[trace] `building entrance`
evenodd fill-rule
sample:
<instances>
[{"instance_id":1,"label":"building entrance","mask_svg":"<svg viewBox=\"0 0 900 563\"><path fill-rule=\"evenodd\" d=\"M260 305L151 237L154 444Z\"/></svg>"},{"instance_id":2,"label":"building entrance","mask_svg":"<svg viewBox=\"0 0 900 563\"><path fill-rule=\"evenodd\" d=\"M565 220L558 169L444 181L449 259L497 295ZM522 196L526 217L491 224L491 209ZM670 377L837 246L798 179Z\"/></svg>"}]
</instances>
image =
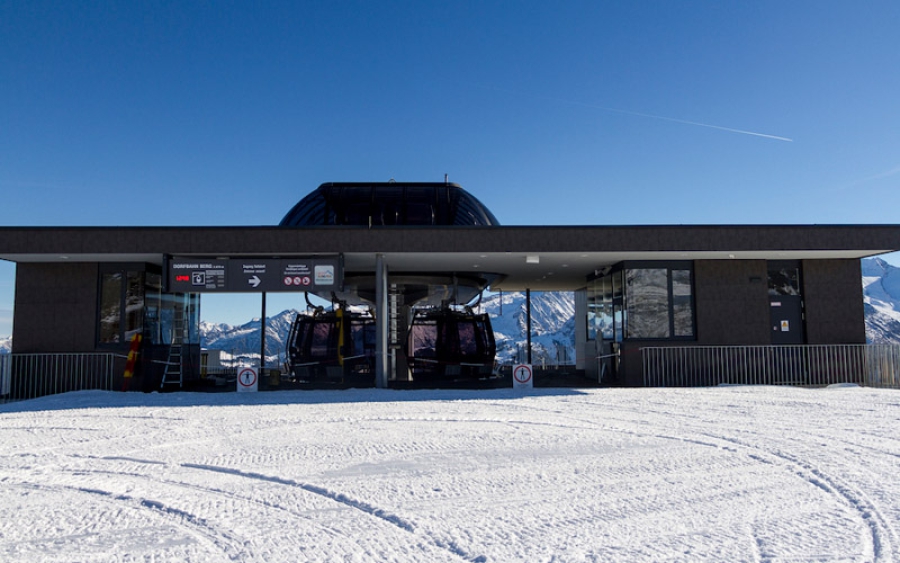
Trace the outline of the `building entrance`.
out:
<instances>
[{"instance_id":1,"label":"building entrance","mask_svg":"<svg viewBox=\"0 0 900 563\"><path fill-rule=\"evenodd\" d=\"M803 301L801 290L801 274L799 264L792 262L770 262L768 269L768 287L770 311L770 322L772 329L772 344L779 345L796 345L805 344Z\"/></svg>"}]
</instances>

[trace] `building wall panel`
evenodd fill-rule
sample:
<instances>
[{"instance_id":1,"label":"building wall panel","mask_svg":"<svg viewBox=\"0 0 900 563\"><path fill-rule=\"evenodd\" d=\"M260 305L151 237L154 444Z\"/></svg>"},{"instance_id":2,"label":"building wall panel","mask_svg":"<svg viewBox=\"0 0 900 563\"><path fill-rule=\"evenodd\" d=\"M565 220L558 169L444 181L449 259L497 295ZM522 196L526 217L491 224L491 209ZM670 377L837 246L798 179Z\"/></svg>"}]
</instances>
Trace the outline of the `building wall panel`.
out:
<instances>
[{"instance_id":1,"label":"building wall panel","mask_svg":"<svg viewBox=\"0 0 900 563\"><path fill-rule=\"evenodd\" d=\"M81 352L95 351L97 308L97 283L98 267L96 263L18 263L16 270L16 301L14 313L14 324L13 353Z\"/></svg>"},{"instance_id":2,"label":"building wall panel","mask_svg":"<svg viewBox=\"0 0 900 563\"><path fill-rule=\"evenodd\" d=\"M769 309L767 294L767 266L765 260L697 260L695 264L695 313L697 345L767 345L771 343Z\"/></svg>"},{"instance_id":3,"label":"building wall panel","mask_svg":"<svg viewBox=\"0 0 900 563\"><path fill-rule=\"evenodd\" d=\"M835 260L803 260L802 265L802 290L805 304L807 344L843 344L866 343L863 292L861 280L861 265L858 259Z\"/></svg>"}]
</instances>

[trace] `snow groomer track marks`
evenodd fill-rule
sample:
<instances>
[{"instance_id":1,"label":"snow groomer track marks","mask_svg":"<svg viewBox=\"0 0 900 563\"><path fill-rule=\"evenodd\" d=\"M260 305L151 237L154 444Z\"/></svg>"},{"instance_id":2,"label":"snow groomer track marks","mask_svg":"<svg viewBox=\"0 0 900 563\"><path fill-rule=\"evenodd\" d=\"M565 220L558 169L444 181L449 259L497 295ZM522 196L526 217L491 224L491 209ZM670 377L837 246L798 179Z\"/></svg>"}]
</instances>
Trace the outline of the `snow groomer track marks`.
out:
<instances>
[{"instance_id":1,"label":"snow groomer track marks","mask_svg":"<svg viewBox=\"0 0 900 563\"><path fill-rule=\"evenodd\" d=\"M535 389L526 396L511 390L329 391L244 394L131 394L92 392L0 405L0 560L21 561L314 561L594 561L899 562L900 484L896 469L900 448L900 405L896 391L855 388L804 389L724 386L710 389Z\"/></svg>"}]
</instances>

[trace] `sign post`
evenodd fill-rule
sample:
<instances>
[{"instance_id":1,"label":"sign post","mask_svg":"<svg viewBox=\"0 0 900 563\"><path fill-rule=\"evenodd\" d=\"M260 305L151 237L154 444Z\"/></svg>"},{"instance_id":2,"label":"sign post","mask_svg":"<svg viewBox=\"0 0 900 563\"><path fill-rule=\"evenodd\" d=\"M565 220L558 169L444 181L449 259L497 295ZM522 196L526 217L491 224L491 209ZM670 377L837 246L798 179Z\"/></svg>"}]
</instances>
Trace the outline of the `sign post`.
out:
<instances>
[{"instance_id":1,"label":"sign post","mask_svg":"<svg viewBox=\"0 0 900 563\"><path fill-rule=\"evenodd\" d=\"M533 389L533 370L531 364L519 364L514 366L512 374L513 384L514 389Z\"/></svg>"},{"instance_id":2,"label":"sign post","mask_svg":"<svg viewBox=\"0 0 900 563\"><path fill-rule=\"evenodd\" d=\"M237 380L237 392L258 392L258 369L254 367L243 367L238 369Z\"/></svg>"}]
</instances>

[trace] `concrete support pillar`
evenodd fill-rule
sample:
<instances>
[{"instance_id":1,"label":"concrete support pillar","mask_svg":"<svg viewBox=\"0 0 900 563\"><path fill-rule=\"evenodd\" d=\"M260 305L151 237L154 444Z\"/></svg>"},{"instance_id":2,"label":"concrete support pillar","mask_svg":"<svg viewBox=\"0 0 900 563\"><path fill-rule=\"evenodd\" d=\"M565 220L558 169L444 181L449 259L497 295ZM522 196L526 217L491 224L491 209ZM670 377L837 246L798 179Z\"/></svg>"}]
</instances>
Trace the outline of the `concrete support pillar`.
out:
<instances>
[{"instance_id":1,"label":"concrete support pillar","mask_svg":"<svg viewBox=\"0 0 900 563\"><path fill-rule=\"evenodd\" d=\"M388 303L388 271L385 259L382 254L376 254L376 344L375 357L376 361L375 382L377 388L387 388L389 376L389 318L390 314Z\"/></svg>"}]
</instances>

